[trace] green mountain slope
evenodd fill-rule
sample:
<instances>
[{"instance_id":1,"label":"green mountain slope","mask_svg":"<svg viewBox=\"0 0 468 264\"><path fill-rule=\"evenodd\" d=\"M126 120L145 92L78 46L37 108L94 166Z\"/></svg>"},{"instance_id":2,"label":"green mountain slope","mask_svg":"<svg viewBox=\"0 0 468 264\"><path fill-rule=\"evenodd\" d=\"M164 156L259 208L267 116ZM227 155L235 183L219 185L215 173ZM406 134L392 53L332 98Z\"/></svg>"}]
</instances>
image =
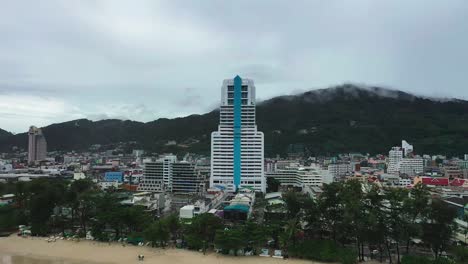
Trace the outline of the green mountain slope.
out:
<instances>
[{"instance_id":1,"label":"green mountain slope","mask_svg":"<svg viewBox=\"0 0 468 264\"><path fill-rule=\"evenodd\" d=\"M397 91L373 87L363 88L351 85L343 85L337 87L307 92L300 95L276 97L258 104L257 111L257 122L259 130L265 133L265 151L267 156L303 151L311 155L353 152L372 153L386 153L391 146L400 144L402 138L414 144L417 153L440 153L450 155L455 154L459 155L468 152L468 102L461 100L445 100L424 98ZM172 119L160 119L146 123L131 121L112 120L90 121L85 119L50 125L43 129L50 150L83 150L94 144L109 144L134 141L133 147L141 147L150 151L163 152L167 151L178 152L194 151L209 154L210 133L217 129L218 117L218 110L205 114ZM0 150L9 150L12 146L27 147L27 137L24 133L0 138ZM168 140L175 140L183 146L164 146Z\"/></svg>"}]
</instances>

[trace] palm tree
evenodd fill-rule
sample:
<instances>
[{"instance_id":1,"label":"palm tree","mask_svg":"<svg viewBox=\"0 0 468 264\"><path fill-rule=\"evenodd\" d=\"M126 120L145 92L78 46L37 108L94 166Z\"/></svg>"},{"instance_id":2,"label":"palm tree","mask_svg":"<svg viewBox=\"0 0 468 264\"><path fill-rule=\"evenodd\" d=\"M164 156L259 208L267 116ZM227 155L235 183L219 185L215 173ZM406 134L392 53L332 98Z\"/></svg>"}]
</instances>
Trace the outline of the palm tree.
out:
<instances>
[{"instance_id":1,"label":"palm tree","mask_svg":"<svg viewBox=\"0 0 468 264\"><path fill-rule=\"evenodd\" d=\"M292 246L295 246L297 241L296 240L296 236L298 232L301 228L300 226L300 222L296 216L295 218L289 219L284 227L284 231L282 235L280 236L282 247L287 250L290 245L289 243L290 241L292 242Z\"/></svg>"}]
</instances>

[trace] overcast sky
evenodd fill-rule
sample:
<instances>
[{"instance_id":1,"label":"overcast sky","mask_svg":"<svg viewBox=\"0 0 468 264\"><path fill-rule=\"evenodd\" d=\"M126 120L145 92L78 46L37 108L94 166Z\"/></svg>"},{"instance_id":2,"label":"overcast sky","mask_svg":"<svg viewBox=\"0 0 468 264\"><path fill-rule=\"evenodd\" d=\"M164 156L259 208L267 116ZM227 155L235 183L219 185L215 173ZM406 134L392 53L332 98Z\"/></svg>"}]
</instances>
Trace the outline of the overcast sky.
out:
<instances>
[{"instance_id":1,"label":"overcast sky","mask_svg":"<svg viewBox=\"0 0 468 264\"><path fill-rule=\"evenodd\" d=\"M150 1L95 1L6 0L1 2L0 15L0 128L15 132L24 132L32 124L39 126L80 118L98 119L115 118L149 121L162 117L173 117L206 112L215 108L220 100L220 88L223 79L233 77L237 74L255 81L258 99L266 99L277 95L292 94L348 82L377 85L429 96L468 98L468 0L383 0L251 1L188 1L184 0Z\"/></svg>"}]
</instances>

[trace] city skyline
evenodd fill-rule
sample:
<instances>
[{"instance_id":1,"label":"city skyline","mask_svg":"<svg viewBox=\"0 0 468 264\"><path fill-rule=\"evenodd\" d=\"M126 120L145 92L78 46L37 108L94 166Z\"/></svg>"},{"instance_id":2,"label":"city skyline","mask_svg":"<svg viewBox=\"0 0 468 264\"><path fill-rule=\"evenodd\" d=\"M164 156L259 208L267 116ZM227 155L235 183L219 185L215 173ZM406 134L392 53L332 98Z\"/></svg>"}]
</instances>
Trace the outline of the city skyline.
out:
<instances>
[{"instance_id":1,"label":"city skyline","mask_svg":"<svg viewBox=\"0 0 468 264\"><path fill-rule=\"evenodd\" d=\"M148 121L163 117L169 118L206 112L216 108L218 101L202 95L217 92L218 80L237 74L256 80L257 87L263 87L257 96L259 100L348 82L387 87L428 96L467 98L465 70L468 66L464 47L468 46L467 1L434 2L420 1L358 1L351 3L340 3L316 1L291 3L261 2L209 3L194 5L179 1L157 2L77 2L64 4L52 1L5 2L0 13L0 31L5 40L0 43L0 121L3 129L18 133L26 131L30 124L41 126L80 118L99 119L114 118ZM233 13L243 14L239 20Z\"/></svg>"}]
</instances>

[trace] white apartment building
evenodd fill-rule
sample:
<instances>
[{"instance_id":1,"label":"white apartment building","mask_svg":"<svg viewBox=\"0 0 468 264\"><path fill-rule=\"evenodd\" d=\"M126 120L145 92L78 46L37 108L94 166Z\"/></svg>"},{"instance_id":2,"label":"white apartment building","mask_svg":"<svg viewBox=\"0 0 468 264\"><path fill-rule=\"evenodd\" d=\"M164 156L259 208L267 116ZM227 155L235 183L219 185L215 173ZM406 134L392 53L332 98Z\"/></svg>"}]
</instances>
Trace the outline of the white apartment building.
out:
<instances>
[{"instance_id":1,"label":"white apartment building","mask_svg":"<svg viewBox=\"0 0 468 264\"><path fill-rule=\"evenodd\" d=\"M394 147L389 151L388 166L387 173L392 174L398 174L399 170L398 166L401 161L403 158L403 149L399 147Z\"/></svg>"},{"instance_id":2,"label":"white apartment building","mask_svg":"<svg viewBox=\"0 0 468 264\"><path fill-rule=\"evenodd\" d=\"M267 172L266 175L267 178L270 177L274 178L279 181L281 185L290 186L300 187L302 186L302 182L298 175L298 171L299 167L289 167L282 169L278 169L275 171Z\"/></svg>"},{"instance_id":3,"label":"white apartment building","mask_svg":"<svg viewBox=\"0 0 468 264\"><path fill-rule=\"evenodd\" d=\"M268 172L273 172L278 170L285 169L289 167L298 167L300 166L300 162L296 160L291 160L271 159L266 159L265 162L265 173Z\"/></svg>"},{"instance_id":4,"label":"white apartment building","mask_svg":"<svg viewBox=\"0 0 468 264\"><path fill-rule=\"evenodd\" d=\"M271 177L276 179L282 184L280 185L299 187L307 187L305 186L314 187L312 186L320 187L324 184L328 184L333 182L333 177L328 170L322 169L319 165L313 164L311 166L305 167L289 167L284 169L280 169L274 172L270 172L266 174L267 177Z\"/></svg>"},{"instance_id":5,"label":"white apartment building","mask_svg":"<svg viewBox=\"0 0 468 264\"><path fill-rule=\"evenodd\" d=\"M353 173L354 169L353 170L354 166L350 163L334 163L327 166L330 173L333 177L343 177L352 173Z\"/></svg>"},{"instance_id":6,"label":"white apartment building","mask_svg":"<svg viewBox=\"0 0 468 264\"><path fill-rule=\"evenodd\" d=\"M163 181L165 190L170 191L172 191L172 184L173 180L172 177L173 173L172 172L173 168L172 163L178 162L177 161L177 157L174 155L165 155L165 156L159 159L158 162L162 162L163 164Z\"/></svg>"},{"instance_id":7,"label":"white apartment building","mask_svg":"<svg viewBox=\"0 0 468 264\"><path fill-rule=\"evenodd\" d=\"M255 191L262 192L266 192L266 179L264 175L264 136L262 132L258 132L255 120L256 102L254 81L247 79L241 79L238 75L233 79L224 80L221 90L220 123L217 130L211 134L211 167L210 188L222 186L228 191L234 192L241 187L253 187Z\"/></svg>"},{"instance_id":8,"label":"white apartment building","mask_svg":"<svg viewBox=\"0 0 468 264\"><path fill-rule=\"evenodd\" d=\"M414 176L424 171L424 160L421 158L404 158L399 162L398 166L398 170L400 174L405 174L409 176Z\"/></svg>"},{"instance_id":9,"label":"white apartment building","mask_svg":"<svg viewBox=\"0 0 468 264\"><path fill-rule=\"evenodd\" d=\"M138 191L164 192L163 191L178 193L198 193L202 192L203 186L203 179L195 169L195 164L184 161L178 162L176 155L166 155L155 161L148 161L144 163L144 167L143 176L139 182Z\"/></svg>"}]
</instances>

